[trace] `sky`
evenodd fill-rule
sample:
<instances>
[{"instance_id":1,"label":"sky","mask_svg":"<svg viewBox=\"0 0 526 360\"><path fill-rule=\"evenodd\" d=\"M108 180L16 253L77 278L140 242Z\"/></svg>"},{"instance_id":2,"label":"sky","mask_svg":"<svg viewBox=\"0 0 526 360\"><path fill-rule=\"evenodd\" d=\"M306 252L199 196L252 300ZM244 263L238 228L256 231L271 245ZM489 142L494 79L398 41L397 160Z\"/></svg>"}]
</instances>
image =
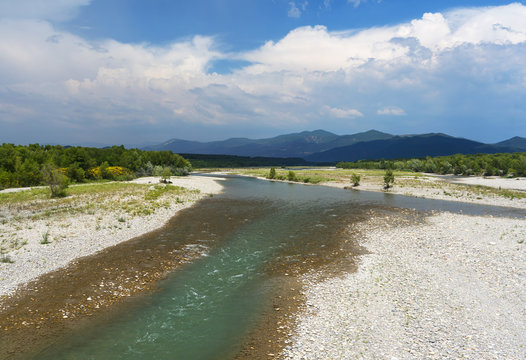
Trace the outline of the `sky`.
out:
<instances>
[{"instance_id":1,"label":"sky","mask_svg":"<svg viewBox=\"0 0 526 360\"><path fill-rule=\"evenodd\" d=\"M159 143L172 138L206 141L238 137L261 138L308 130L322 129L339 134L351 134L372 129L397 134L440 132L493 144L514 136L526 136L526 1L456 0L176 0L0 0L0 142L22 144L35 143L95 145L122 144L138 145Z\"/></svg>"}]
</instances>

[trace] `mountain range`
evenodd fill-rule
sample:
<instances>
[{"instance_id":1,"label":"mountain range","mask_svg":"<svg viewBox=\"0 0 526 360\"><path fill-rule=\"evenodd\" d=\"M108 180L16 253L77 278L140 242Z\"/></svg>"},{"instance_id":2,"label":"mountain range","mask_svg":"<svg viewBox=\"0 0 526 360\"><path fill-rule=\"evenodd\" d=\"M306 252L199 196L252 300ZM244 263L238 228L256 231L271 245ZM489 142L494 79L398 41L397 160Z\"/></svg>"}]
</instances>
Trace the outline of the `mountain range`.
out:
<instances>
[{"instance_id":1,"label":"mountain range","mask_svg":"<svg viewBox=\"0 0 526 360\"><path fill-rule=\"evenodd\" d=\"M526 138L516 136L510 139L494 144L488 144L438 133L434 133L414 135L393 135L374 130L348 135L339 135L323 130L316 130L289 134L263 139L233 138L221 141L205 142L172 139L157 145L145 146L143 150L169 150L176 153L197 154L206 154L288 158L293 157L305 159L310 162L323 162L354 161L364 159L388 159L451 155L459 153L465 154L511 152L526 152Z\"/></svg>"}]
</instances>

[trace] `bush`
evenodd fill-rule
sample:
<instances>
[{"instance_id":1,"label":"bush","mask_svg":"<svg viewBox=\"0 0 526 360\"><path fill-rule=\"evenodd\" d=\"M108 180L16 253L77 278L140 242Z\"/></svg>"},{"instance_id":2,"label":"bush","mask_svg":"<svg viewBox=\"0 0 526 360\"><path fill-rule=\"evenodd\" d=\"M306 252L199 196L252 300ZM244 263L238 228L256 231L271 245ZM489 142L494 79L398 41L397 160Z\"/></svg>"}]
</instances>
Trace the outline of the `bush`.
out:
<instances>
[{"instance_id":1,"label":"bush","mask_svg":"<svg viewBox=\"0 0 526 360\"><path fill-rule=\"evenodd\" d=\"M161 176L164 181L166 181L172 176L172 172L170 168L169 167L165 167L162 171Z\"/></svg>"},{"instance_id":2,"label":"bush","mask_svg":"<svg viewBox=\"0 0 526 360\"><path fill-rule=\"evenodd\" d=\"M188 167L175 167L177 168L172 168L172 172L173 176L186 176L190 174L190 168Z\"/></svg>"},{"instance_id":3,"label":"bush","mask_svg":"<svg viewBox=\"0 0 526 360\"><path fill-rule=\"evenodd\" d=\"M296 181L297 177L296 179L296 173L295 175L294 171L289 171L287 176L287 180L292 181Z\"/></svg>"},{"instance_id":4,"label":"bush","mask_svg":"<svg viewBox=\"0 0 526 360\"><path fill-rule=\"evenodd\" d=\"M66 174L64 175L67 175L69 179L75 182L81 182L85 181L85 171L81 168L79 167L77 163L75 163L66 169Z\"/></svg>"},{"instance_id":5,"label":"bush","mask_svg":"<svg viewBox=\"0 0 526 360\"><path fill-rule=\"evenodd\" d=\"M355 173L352 173L351 176L351 182L353 185L355 187L360 185L361 176Z\"/></svg>"},{"instance_id":6,"label":"bush","mask_svg":"<svg viewBox=\"0 0 526 360\"><path fill-rule=\"evenodd\" d=\"M384 189L389 189L394 183L394 175L392 171L393 170L387 169L385 174L384 177Z\"/></svg>"},{"instance_id":7,"label":"bush","mask_svg":"<svg viewBox=\"0 0 526 360\"><path fill-rule=\"evenodd\" d=\"M159 165L155 166L153 170L153 174L151 175L156 176L160 176L162 175L163 167Z\"/></svg>"},{"instance_id":8,"label":"bush","mask_svg":"<svg viewBox=\"0 0 526 360\"><path fill-rule=\"evenodd\" d=\"M47 185L50 187L51 193L51 197L55 198L56 197L63 197L67 195L66 190L69 184L68 178L51 165L46 163L42 169L42 176Z\"/></svg>"},{"instance_id":9,"label":"bush","mask_svg":"<svg viewBox=\"0 0 526 360\"><path fill-rule=\"evenodd\" d=\"M274 167L272 167L269 172L268 176L266 177L269 179L275 179L276 175L276 171Z\"/></svg>"}]
</instances>

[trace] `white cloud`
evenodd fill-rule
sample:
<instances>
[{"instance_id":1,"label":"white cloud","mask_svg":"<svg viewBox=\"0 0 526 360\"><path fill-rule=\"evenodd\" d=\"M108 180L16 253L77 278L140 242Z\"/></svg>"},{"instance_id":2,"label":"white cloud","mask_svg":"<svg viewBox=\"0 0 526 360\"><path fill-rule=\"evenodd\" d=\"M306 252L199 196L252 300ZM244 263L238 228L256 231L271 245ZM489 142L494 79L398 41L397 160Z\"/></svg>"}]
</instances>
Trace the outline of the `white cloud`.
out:
<instances>
[{"instance_id":1,"label":"white cloud","mask_svg":"<svg viewBox=\"0 0 526 360\"><path fill-rule=\"evenodd\" d=\"M325 106L323 109L325 113L333 117L338 118L348 118L363 117L363 115L359 110L355 109L345 109L333 107Z\"/></svg>"},{"instance_id":2,"label":"white cloud","mask_svg":"<svg viewBox=\"0 0 526 360\"><path fill-rule=\"evenodd\" d=\"M330 32L325 26L303 27L293 30L282 39L276 42L270 41L260 48L243 54L244 59L255 63L249 70L255 73L278 71L319 71L326 72L342 70L352 71L372 61L393 63L418 61L422 65L426 65L443 51L468 44L474 45L487 44L517 44L526 42L526 6L516 3L506 6L480 9L476 11L457 10L444 14L437 13L433 14L427 13L420 19L404 24L388 27L367 29L362 31ZM414 39L424 49L430 51L430 58L415 58L407 41Z\"/></svg>"},{"instance_id":3,"label":"white cloud","mask_svg":"<svg viewBox=\"0 0 526 360\"><path fill-rule=\"evenodd\" d=\"M362 1L363 0L348 0L348 4L349 3L353 4L354 7L358 7Z\"/></svg>"},{"instance_id":4,"label":"white cloud","mask_svg":"<svg viewBox=\"0 0 526 360\"><path fill-rule=\"evenodd\" d=\"M347 2L351 4L356 8L363 3L365 3L369 0L347 0ZM376 0L377 3L381 3L382 0Z\"/></svg>"},{"instance_id":5,"label":"white cloud","mask_svg":"<svg viewBox=\"0 0 526 360\"><path fill-rule=\"evenodd\" d=\"M294 1L290 1L289 4L288 16L294 18L298 18L301 16L301 12L299 8L296 5Z\"/></svg>"},{"instance_id":6,"label":"white cloud","mask_svg":"<svg viewBox=\"0 0 526 360\"><path fill-rule=\"evenodd\" d=\"M289 4L288 17L297 18L301 17L302 13L302 12L306 11L308 5L308 1L304 1L303 3L296 4L296 2L294 1L290 1Z\"/></svg>"},{"instance_id":7,"label":"white cloud","mask_svg":"<svg viewBox=\"0 0 526 360\"><path fill-rule=\"evenodd\" d=\"M388 115L401 116L405 116L407 115L405 111L401 108L397 107L390 106L392 107L386 107L379 109L378 108L377 114L380 115Z\"/></svg>"},{"instance_id":8,"label":"white cloud","mask_svg":"<svg viewBox=\"0 0 526 360\"><path fill-rule=\"evenodd\" d=\"M398 125L416 126L424 118L440 119L437 124L462 116L493 117L518 122L526 116L523 100L526 96L526 6L517 3L505 6L454 10L446 13L425 14L419 19L395 26L334 32L323 26L297 28L276 42L269 41L259 48L244 53L226 54L219 50L214 38L200 36L162 46L122 43L114 40L90 41L58 29L48 21L25 19L0 19L0 83L1 113L10 120L62 122L72 129L91 129L155 123L160 129L169 129L177 124L239 124L278 127L285 123L308 127L323 126L326 118L339 119L357 118L368 114L368 126L390 130L373 122L385 120L384 114L402 116ZM208 73L214 60L223 58L248 60L251 64L230 74ZM306 3L294 2L294 6L301 12ZM398 105L378 109L377 103Z\"/></svg>"}]
</instances>

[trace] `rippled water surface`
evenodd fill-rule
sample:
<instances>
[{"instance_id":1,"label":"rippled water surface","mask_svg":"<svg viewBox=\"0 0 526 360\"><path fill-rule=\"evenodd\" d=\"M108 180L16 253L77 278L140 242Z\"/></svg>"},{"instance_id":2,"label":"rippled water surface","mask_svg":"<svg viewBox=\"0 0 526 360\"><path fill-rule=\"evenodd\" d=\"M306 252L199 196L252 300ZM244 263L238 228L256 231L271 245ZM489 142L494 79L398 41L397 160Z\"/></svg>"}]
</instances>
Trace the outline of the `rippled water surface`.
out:
<instances>
[{"instance_id":1,"label":"rippled water surface","mask_svg":"<svg viewBox=\"0 0 526 360\"><path fill-rule=\"evenodd\" d=\"M409 198L387 194L343 190L324 187L296 185L233 177L224 182L225 194L201 202L190 212L183 212L158 236L163 242L181 241L182 236L192 240L187 246L204 255L198 260L173 273L159 284L158 291L130 302L111 315L88 324L39 354L38 359L230 359L240 350L241 342L272 294L273 277L295 269L300 264L326 262L337 257L343 240L350 237L348 225L363 218L369 208L382 206L414 208L418 210L440 210L479 214L523 216L523 212L497 208ZM207 222L215 214L232 227L220 235L215 234Z\"/></svg>"}]
</instances>

